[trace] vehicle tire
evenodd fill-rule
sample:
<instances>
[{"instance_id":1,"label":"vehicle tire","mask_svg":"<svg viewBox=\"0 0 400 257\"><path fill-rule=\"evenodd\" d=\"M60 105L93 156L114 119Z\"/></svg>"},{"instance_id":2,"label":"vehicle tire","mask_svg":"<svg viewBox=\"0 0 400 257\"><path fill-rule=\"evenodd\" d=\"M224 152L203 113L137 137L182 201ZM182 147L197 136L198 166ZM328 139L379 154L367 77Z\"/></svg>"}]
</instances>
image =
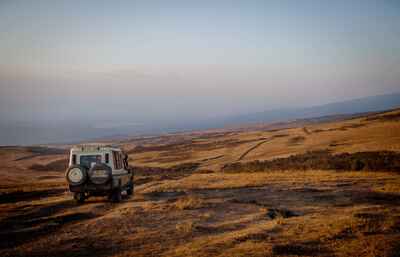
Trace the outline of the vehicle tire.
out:
<instances>
[{"instance_id":1,"label":"vehicle tire","mask_svg":"<svg viewBox=\"0 0 400 257\"><path fill-rule=\"evenodd\" d=\"M101 185L105 184L111 179L112 175L112 171L110 167L105 164L96 164L89 170L88 175L89 178L92 183L97 185ZM101 172L101 174L97 174L100 170Z\"/></svg>"},{"instance_id":2,"label":"vehicle tire","mask_svg":"<svg viewBox=\"0 0 400 257\"><path fill-rule=\"evenodd\" d=\"M74 193L74 198L76 202L80 204L84 203L84 202L86 198L84 193L80 192L76 193Z\"/></svg>"},{"instance_id":3,"label":"vehicle tire","mask_svg":"<svg viewBox=\"0 0 400 257\"><path fill-rule=\"evenodd\" d=\"M121 202L122 198L121 191L120 189L115 189L111 194L110 199L112 202L117 203Z\"/></svg>"},{"instance_id":4,"label":"vehicle tire","mask_svg":"<svg viewBox=\"0 0 400 257\"><path fill-rule=\"evenodd\" d=\"M133 195L133 191L134 187L133 184L133 182L132 179L130 183L129 181L129 185L127 189L126 190L126 194L129 195Z\"/></svg>"},{"instance_id":5,"label":"vehicle tire","mask_svg":"<svg viewBox=\"0 0 400 257\"><path fill-rule=\"evenodd\" d=\"M83 184L87 179L87 172L86 168L79 165L71 165L67 170L65 174L67 180L69 184L73 186L77 186ZM81 177L81 178L79 181L74 179L78 178ZM78 173L80 172L81 174Z\"/></svg>"},{"instance_id":6,"label":"vehicle tire","mask_svg":"<svg viewBox=\"0 0 400 257\"><path fill-rule=\"evenodd\" d=\"M132 182L128 187L126 191L128 196L129 196L133 195L134 187Z\"/></svg>"}]
</instances>

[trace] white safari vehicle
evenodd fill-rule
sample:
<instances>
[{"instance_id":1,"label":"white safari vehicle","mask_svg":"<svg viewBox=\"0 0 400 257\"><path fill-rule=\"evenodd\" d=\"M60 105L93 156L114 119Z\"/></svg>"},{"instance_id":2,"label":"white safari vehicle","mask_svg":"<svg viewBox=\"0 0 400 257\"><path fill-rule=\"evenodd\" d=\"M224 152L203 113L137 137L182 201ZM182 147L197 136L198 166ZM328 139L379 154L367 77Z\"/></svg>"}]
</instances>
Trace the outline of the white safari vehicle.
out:
<instances>
[{"instance_id":1,"label":"white safari vehicle","mask_svg":"<svg viewBox=\"0 0 400 257\"><path fill-rule=\"evenodd\" d=\"M111 201L117 202L121 201L121 192L125 190L128 195L132 195L134 187L133 180L133 173L128 164L126 154L116 147L104 145L79 145L72 148L70 152L69 166L66 172L66 178L68 182L70 191L74 193L74 198L77 202L82 203L90 196L108 196Z\"/></svg>"}]
</instances>

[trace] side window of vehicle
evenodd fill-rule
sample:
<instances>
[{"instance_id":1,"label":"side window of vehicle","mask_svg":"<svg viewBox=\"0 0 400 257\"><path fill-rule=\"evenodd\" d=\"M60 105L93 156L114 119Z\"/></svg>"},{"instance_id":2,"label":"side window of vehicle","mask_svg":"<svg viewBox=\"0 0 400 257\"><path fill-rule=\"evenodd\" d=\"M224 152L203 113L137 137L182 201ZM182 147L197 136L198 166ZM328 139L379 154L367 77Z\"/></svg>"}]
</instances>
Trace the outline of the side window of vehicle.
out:
<instances>
[{"instance_id":1,"label":"side window of vehicle","mask_svg":"<svg viewBox=\"0 0 400 257\"><path fill-rule=\"evenodd\" d=\"M117 169L118 169L118 165L117 152L115 151L112 152L113 156L113 160L114 168Z\"/></svg>"},{"instance_id":2,"label":"side window of vehicle","mask_svg":"<svg viewBox=\"0 0 400 257\"><path fill-rule=\"evenodd\" d=\"M73 154L72 157L72 165L76 165L77 164L76 161L77 161L76 154Z\"/></svg>"},{"instance_id":3,"label":"side window of vehicle","mask_svg":"<svg viewBox=\"0 0 400 257\"><path fill-rule=\"evenodd\" d=\"M122 164L121 160L120 153L116 151L113 151L113 155L114 165L115 169L120 170L118 169L122 169Z\"/></svg>"}]
</instances>

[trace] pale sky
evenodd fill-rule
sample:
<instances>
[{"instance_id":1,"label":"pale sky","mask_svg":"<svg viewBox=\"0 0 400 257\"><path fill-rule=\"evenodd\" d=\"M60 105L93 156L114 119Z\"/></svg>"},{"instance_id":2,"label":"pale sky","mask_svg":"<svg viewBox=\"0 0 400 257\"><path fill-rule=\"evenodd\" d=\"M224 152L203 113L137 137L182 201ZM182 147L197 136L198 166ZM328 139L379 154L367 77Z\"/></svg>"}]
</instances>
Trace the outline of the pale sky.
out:
<instances>
[{"instance_id":1,"label":"pale sky","mask_svg":"<svg viewBox=\"0 0 400 257\"><path fill-rule=\"evenodd\" d=\"M180 119L191 119L247 113L284 107L307 106L366 96L400 91L400 2L395 0L323 1L159 1L29 1L1 0L0 5L0 114L2 122L16 121L101 120L122 120L139 125L156 121Z\"/></svg>"}]
</instances>

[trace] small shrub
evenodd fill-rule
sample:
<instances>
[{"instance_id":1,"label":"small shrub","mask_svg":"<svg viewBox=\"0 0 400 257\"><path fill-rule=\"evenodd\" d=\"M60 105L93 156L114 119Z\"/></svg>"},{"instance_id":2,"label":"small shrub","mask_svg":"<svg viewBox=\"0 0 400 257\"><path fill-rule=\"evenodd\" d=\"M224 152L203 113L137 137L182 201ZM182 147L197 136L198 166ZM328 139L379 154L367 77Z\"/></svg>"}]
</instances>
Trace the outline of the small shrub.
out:
<instances>
[{"instance_id":1,"label":"small shrub","mask_svg":"<svg viewBox=\"0 0 400 257\"><path fill-rule=\"evenodd\" d=\"M294 145L302 143L304 141L305 141L306 138L302 136L297 136L292 138L291 137L288 141L289 146L290 145Z\"/></svg>"},{"instance_id":2,"label":"small shrub","mask_svg":"<svg viewBox=\"0 0 400 257\"><path fill-rule=\"evenodd\" d=\"M175 226L176 230L177 230L184 233L188 233L192 232L195 228L193 221L184 221L186 222L181 222L175 225L177 226Z\"/></svg>"},{"instance_id":3,"label":"small shrub","mask_svg":"<svg viewBox=\"0 0 400 257\"><path fill-rule=\"evenodd\" d=\"M288 218L298 216L298 215L291 211L286 209L281 209L271 208L267 210L267 215L270 219L283 218Z\"/></svg>"},{"instance_id":4,"label":"small shrub","mask_svg":"<svg viewBox=\"0 0 400 257\"><path fill-rule=\"evenodd\" d=\"M320 252L322 251L318 247L314 247L305 245L297 244L284 244L280 245L274 245L272 251L273 251L273 255L295 255L297 256L302 255L313 256L316 252Z\"/></svg>"},{"instance_id":5,"label":"small shrub","mask_svg":"<svg viewBox=\"0 0 400 257\"><path fill-rule=\"evenodd\" d=\"M365 166L363 162L358 159L357 159L353 161L352 166L352 170L359 171L363 169L364 167Z\"/></svg>"},{"instance_id":6,"label":"small shrub","mask_svg":"<svg viewBox=\"0 0 400 257\"><path fill-rule=\"evenodd\" d=\"M174 204L174 205L177 209L184 210L188 210L197 209L202 207L204 202L203 201L201 198L196 197L192 196L188 196L188 197L181 198L177 200Z\"/></svg>"},{"instance_id":7,"label":"small shrub","mask_svg":"<svg viewBox=\"0 0 400 257\"><path fill-rule=\"evenodd\" d=\"M157 167L136 166L132 167L134 171L135 175L148 175L165 174L169 174L169 175L177 173L189 173L193 172L198 168L200 164L198 163L193 163L189 162L191 163L184 163L173 166L169 168Z\"/></svg>"}]
</instances>

